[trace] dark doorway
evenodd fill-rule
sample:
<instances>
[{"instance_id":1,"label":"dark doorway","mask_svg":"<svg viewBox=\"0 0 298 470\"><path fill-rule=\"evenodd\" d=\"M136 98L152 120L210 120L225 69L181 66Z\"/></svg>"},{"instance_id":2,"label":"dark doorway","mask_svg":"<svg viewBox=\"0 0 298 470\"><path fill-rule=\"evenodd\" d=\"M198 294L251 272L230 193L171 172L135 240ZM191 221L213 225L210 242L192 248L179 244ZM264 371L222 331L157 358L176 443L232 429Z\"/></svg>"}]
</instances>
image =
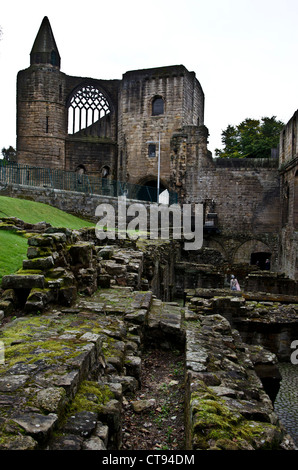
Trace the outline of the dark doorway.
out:
<instances>
[{"instance_id":1,"label":"dark doorway","mask_svg":"<svg viewBox=\"0 0 298 470\"><path fill-rule=\"evenodd\" d=\"M146 183L138 188L137 199L152 202L157 202L157 181L155 180L151 180L150 181L146 181ZM160 193L166 189L166 187L160 183Z\"/></svg>"},{"instance_id":2,"label":"dark doorway","mask_svg":"<svg viewBox=\"0 0 298 470\"><path fill-rule=\"evenodd\" d=\"M255 265L259 267L261 270L270 269L270 265L271 253L267 252L257 252L251 254L251 265ZM268 264L267 260L269 260L269 266Z\"/></svg>"}]
</instances>

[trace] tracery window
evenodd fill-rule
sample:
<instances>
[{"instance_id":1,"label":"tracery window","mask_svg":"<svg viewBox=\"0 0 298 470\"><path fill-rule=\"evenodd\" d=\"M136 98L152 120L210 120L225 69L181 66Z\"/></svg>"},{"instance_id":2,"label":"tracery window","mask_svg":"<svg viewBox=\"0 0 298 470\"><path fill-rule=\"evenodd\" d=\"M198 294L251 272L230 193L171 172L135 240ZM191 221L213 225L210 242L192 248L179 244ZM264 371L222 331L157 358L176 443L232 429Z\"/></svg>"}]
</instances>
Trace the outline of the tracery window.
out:
<instances>
[{"instance_id":1,"label":"tracery window","mask_svg":"<svg viewBox=\"0 0 298 470\"><path fill-rule=\"evenodd\" d=\"M109 103L106 97L97 89L91 85L86 85L79 89L72 97L69 105L68 116L68 133L72 134L93 125L96 122L106 117L111 112Z\"/></svg>"}]
</instances>

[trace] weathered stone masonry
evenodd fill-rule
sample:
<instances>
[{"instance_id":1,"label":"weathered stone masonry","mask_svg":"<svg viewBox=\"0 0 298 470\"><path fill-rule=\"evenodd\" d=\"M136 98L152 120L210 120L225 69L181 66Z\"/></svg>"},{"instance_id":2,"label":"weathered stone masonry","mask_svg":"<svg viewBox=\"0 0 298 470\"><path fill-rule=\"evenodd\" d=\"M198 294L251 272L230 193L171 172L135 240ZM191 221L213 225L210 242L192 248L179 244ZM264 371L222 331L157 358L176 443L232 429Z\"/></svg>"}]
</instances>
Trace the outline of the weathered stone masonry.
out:
<instances>
[{"instance_id":1,"label":"weathered stone masonry","mask_svg":"<svg viewBox=\"0 0 298 470\"><path fill-rule=\"evenodd\" d=\"M173 279L173 242L123 241L119 244L99 244L93 229L74 231L50 227L46 223L26 228L32 232L28 242L28 257L19 273L3 277L1 306L9 315L17 308L19 317L1 329L1 341L5 343L6 360L0 369L1 434L0 449L45 449L100 450L121 448L122 398L131 395L139 387L142 348L146 345L161 347L178 347L185 351L185 391L186 449L293 449L293 443L278 422L271 401L265 392L254 368L254 364L272 367L275 363L275 354L266 354L261 346L257 348L245 345L227 319L207 306L203 297L190 297L185 307L166 301ZM5 222L23 229L20 221L12 219Z\"/></svg>"}]
</instances>

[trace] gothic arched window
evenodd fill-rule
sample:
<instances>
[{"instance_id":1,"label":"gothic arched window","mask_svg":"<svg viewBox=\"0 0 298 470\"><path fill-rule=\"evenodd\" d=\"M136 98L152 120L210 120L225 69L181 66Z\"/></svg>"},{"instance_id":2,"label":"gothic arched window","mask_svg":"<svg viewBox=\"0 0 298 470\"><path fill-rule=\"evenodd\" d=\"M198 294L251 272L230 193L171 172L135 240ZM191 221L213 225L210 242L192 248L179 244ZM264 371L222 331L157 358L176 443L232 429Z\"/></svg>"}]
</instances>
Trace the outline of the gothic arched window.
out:
<instances>
[{"instance_id":1,"label":"gothic arched window","mask_svg":"<svg viewBox=\"0 0 298 470\"><path fill-rule=\"evenodd\" d=\"M109 113L110 115L110 106L106 96L92 85L87 85L80 88L72 97L69 104L68 117L68 133L73 134L93 125L96 121L104 120Z\"/></svg>"}]
</instances>

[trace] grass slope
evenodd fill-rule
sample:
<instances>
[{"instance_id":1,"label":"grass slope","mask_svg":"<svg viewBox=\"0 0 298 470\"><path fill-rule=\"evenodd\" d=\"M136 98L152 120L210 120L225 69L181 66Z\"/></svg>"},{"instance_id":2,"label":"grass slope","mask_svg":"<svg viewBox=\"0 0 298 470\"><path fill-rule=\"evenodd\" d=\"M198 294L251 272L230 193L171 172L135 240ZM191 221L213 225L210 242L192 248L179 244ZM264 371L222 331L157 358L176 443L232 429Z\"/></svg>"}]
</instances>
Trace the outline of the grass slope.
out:
<instances>
[{"instance_id":1,"label":"grass slope","mask_svg":"<svg viewBox=\"0 0 298 470\"><path fill-rule=\"evenodd\" d=\"M16 217L28 223L36 223L45 221L56 227L66 227L72 229L78 229L86 226L93 226L93 224L46 204L31 201L27 200L0 196L0 217Z\"/></svg>"},{"instance_id":2,"label":"grass slope","mask_svg":"<svg viewBox=\"0 0 298 470\"><path fill-rule=\"evenodd\" d=\"M66 227L72 229L77 229L89 226L93 226L94 224L64 212L51 206L44 204L26 200L0 196L0 217L16 217L28 223L35 223L45 221L56 227ZM22 261L26 258L27 250L27 238L14 232L10 231L0 230L0 285L3 276L14 272L22 267Z\"/></svg>"}]
</instances>

